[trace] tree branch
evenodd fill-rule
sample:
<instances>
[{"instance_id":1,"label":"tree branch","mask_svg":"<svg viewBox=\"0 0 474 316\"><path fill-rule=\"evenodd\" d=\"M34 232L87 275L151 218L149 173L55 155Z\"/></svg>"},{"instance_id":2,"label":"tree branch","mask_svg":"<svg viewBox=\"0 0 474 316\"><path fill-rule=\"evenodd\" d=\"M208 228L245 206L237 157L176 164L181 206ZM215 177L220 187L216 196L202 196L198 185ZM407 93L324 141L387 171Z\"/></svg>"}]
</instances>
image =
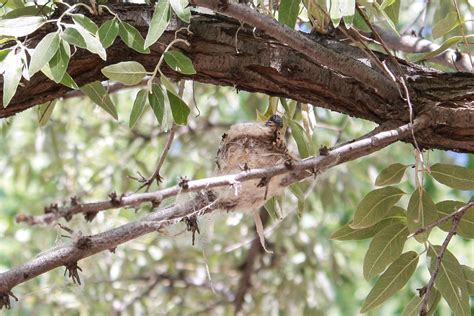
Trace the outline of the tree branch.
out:
<instances>
[{"instance_id":1,"label":"tree branch","mask_svg":"<svg viewBox=\"0 0 474 316\"><path fill-rule=\"evenodd\" d=\"M372 69L368 69L365 65L351 58L336 53L281 23L272 18L257 11L244 4L235 3L227 0L190 0L191 4L207 8L250 25L307 56L319 64L330 68L346 76L354 78L360 82L369 84L376 92L388 97L392 101L400 98L398 93L396 84L380 73Z\"/></svg>"},{"instance_id":2,"label":"tree branch","mask_svg":"<svg viewBox=\"0 0 474 316\"><path fill-rule=\"evenodd\" d=\"M471 201L451 215L456 214L452 218L452 225L440 249L440 251L436 258L434 270L424 293L423 300L420 306L419 316L427 316L427 309L430 296L435 281L441 267L441 263L445 253L448 245L453 236L456 234L457 228L462 218L469 208L474 205L474 199L471 199Z\"/></svg>"},{"instance_id":3,"label":"tree branch","mask_svg":"<svg viewBox=\"0 0 474 316\"><path fill-rule=\"evenodd\" d=\"M5 306L9 306L9 296L13 287L48 271L61 266L69 266L84 258L88 257L105 250L114 250L118 245L178 222L188 216L205 214L219 208L219 203L212 191L208 190L204 193L200 193L192 200L185 203L172 206L165 209L156 211L140 219L99 234L79 237L70 244L52 249L27 263L0 274L0 302ZM313 157L297 162L290 166L284 164L270 167L246 171L236 174L193 181L189 181L187 189L177 186L150 193L134 194L122 197L115 202L107 201L81 204L73 208L76 213L85 208L94 212L106 209L132 205L137 205L176 195L182 192L191 192L221 186L234 185L238 182L288 173L290 178L285 180L280 184L286 186L300 177L304 174L309 174L304 170L315 170L319 173L349 160L353 160L377 151L394 142L409 136L412 128L416 131L427 127L431 122L430 116L424 115L415 120L414 125L406 124L394 129L382 131L363 139L346 144L327 152L325 156ZM48 217L49 221L55 220L55 215Z\"/></svg>"}]
</instances>

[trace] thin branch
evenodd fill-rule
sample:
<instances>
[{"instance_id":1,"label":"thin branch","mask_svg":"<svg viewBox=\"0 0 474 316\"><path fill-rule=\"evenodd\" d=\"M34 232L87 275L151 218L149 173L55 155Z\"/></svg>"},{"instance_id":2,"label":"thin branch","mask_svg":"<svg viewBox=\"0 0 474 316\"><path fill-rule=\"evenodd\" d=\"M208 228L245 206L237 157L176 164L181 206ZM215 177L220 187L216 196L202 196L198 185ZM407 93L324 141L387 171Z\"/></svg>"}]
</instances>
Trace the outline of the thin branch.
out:
<instances>
[{"instance_id":1,"label":"thin branch","mask_svg":"<svg viewBox=\"0 0 474 316\"><path fill-rule=\"evenodd\" d=\"M445 253L448 245L453 236L456 234L457 228L463 216L472 205L474 205L474 197L470 202L461 208L457 211L455 216L452 217L452 225L440 249L439 253L436 258L434 270L424 292L423 300L421 304L420 309L419 316L427 316L427 309L430 296L435 281L441 267L441 263Z\"/></svg>"},{"instance_id":2,"label":"thin branch","mask_svg":"<svg viewBox=\"0 0 474 316\"><path fill-rule=\"evenodd\" d=\"M405 34L400 36L389 30L376 26L374 26L381 37L390 49L410 53L426 53L434 51L442 45L437 44L425 39L409 34ZM459 52L454 49L448 49L443 52L433 57L427 59L428 61L444 65L462 72L474 72L474 68L473 57L466 53Z\"/></svg>"},{"instance_id":3,"label":"thin branch","mask_svg":"<svg viewBox=\"0 0 474 316\"><path fill-rule=\"evenodd\" d=\"M145 192L148 192L150 187L153 183L156 180L158 184L161 183L163 178L161 177L160 172L162 166L164 162L174 139L175 134L177 127L175 123L173 123L169 133L167 141L163 150L158 160L158 161L157 165L153 174L150 178L146 179L136 179L140 182L144 182L143 183L138 190L145 188Z\"/></svg>"},{"instance_id":4,"label":"thin branch","mask_svg":"<svg viewBox=\"0 0 474 316\"><path fill-rule=\"evenodd\" d=\"M407 237L409 238L422 233L426 231L428 231L442 223L450 219L459 215L460 214L464 214L465 211L471 207L474 206L474 201L470 202L456 210L456 211L441 218L437 220L426 226L420 228L416 231Z\"/></svg>"},{"instance_id":5,"label":"thin branch","mask_svg":"<svg viewBox=\"0 0 474 316\"><path fill-rule=\"evenodd\" d=\"M390 80L381 74L372 69L368 68L361 63L349 57L340 55L313 41L309 38L298 32L280 23L271 17L263 14L243 4L236 3L226 0L190 0L191 4L207 8L250 25L264 32L279 41L291 47L310 58L317 63L330 68L346 76L353 78L377 91L382 95L386 95L392 100L396 100L399 98L396 85Z\"/></svg>"},{"instance_id":6,"label":"thin branch","mask_svg":"<svg viewBox=\"0 0 474 316\"><path fill-rule=\"evenodd\" d=\"M81 236L69 244L49 250L31 261L0 274L0 301L9 301L9 294L14 286L61 266L67 266L80 260L106 250L114 250L118 245L176 223L188 216L205 214L219 208L220 204L213 192L209 190L197 195L190 201L153 212L143 218L95 235ZM406 124L397 128L385 130L357 141L351 142L328 151L322 156L309 158L291 165L283 164L267 168L255 169L235 174L187 182L186 189L176 186L150 193L133 194L101 202L79 204L68 208L70 212L81 213L84 209L95 212L105 209L139 205L146 202L160 201L166 197L174 196L183 192L193 192L218 187L235 185L242 181L284 174L290 174L282 181L281 186L286 186L297 180L308 176L307 170L314 170L320 173L336 165L368 155L410 135L411 124ZM424 115L415 120L413 128L417 130L425 128L431 124L431 117ZM32 223L44 222L50 222L60 217L55 212L38 217L30 217Z\"/></svg>"},{"instance_id":7,"label":"thin branch","mask_svg":"<svg viewBox=\"0 0 474 316\"><path fill-rule=\"evenodd\" d=\"M241 182L267 177L272 177L282 174L290 174L284 179L283 186L287 186L308 177L308 170L317 169L319 174L324 170L347 161L353 160L377 151L394 142L405 138L410 131L412 124L406 124L397 128L385 130L381 127L377 127L378 134L371 133L360 139L340 146L318 157L311 157L301 161L295 162L290 166L283 164L265 168L253 169L234 174L187 181L185 188L178 185L153 192L124 194L119 196L111 194L109 200L86 203L80 203L76 202L62 207L53 205L48 208L49 212L45 214L36 216L21 214L17 216L16 221L27 223L31 225L44 224L50 224L61 218L70 219L77 214L84 214L125 207L135 207L147 203L152 203L154 207L159 205L164 199L175 196L181 193L195 192L206 189L229 186L234 186ZM414 121L413 130L420 130L430 125L431 117L424 115Z\"/></svg>"}]
</instances>

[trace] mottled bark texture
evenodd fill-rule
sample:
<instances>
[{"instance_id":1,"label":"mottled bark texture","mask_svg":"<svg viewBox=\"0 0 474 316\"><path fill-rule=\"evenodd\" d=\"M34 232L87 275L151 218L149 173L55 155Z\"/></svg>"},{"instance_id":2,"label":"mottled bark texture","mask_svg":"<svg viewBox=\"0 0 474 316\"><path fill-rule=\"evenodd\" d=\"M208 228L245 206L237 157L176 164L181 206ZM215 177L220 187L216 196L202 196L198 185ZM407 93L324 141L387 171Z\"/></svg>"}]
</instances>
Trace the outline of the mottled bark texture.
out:
<instances>
[{"instance_id":1,"label":"mottled bark texture","mask_svg":"<svg viewBox=\"0 0 474 316\"><path fill-rule=\"evenodd\" d=\"M181 31L179 36L187 40L191 46L178 45L193 61L197 74L190 76L180 75L163 65L163 72L172 79L190 79L205 83L232 86L237 89L289 98L381 124L391 122L397 125L409 122L409 111L407 103L396 90L396 86L392 82L385 88L376 89L365 81L349 75L354 64L338 71L316 62L306 55L270 37L265 33L226 17L194 13L190 27L192 34ZM416 117L422 113L430 113L434 120L432 125L419 133L417 139L420 147L427 149L435 148L474 153L474 73L442 73L399 60L401 67L405 73ZM129 60L139 61L150 71L154 68L167 44L173 40L176 30L185 25L174 19L158 43L151 47L151 54L141 55L128 48L118 39L107 51L107 61L101 60L98 56L79 49L71 60L68 71L80 86L95 80L106 80L99 70L107 65ZM7 108L0 108L0 118L8 117L29 108L53 99L65 96L70 90L45 78L42 74L37 74L28 82L23 80L15 97ZM368 73L380 74L381 81L386 82L386 77L361 50L330 38L313 35L304 35L335 53L336 59L356 61L357 68L365 67ZM123 19L138 28L145 37L153 8L143 5L115 5L112 9ZM28 45L34 47L48 30L43 30L28 39ZM397 74L396 68L385 55L377 54L380 60ZM100 24L111 16L90 17ZM406 141L412 141L409 136Z\"/></svg>"}]
</instances>

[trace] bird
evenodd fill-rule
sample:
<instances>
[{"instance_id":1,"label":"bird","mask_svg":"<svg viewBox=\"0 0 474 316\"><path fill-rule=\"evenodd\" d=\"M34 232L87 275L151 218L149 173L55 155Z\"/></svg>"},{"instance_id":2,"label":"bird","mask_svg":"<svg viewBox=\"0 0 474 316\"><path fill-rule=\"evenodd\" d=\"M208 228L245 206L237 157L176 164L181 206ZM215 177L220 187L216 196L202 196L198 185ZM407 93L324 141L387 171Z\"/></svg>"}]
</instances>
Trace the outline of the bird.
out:
<instances>
[{"instance_id":1,"label":"bird","mask_svg":"<svg viewBox=\"0 0 474 316\"><path fill-rule=\"evenodd\" d=\"M217 175L235 174L245 170L268 167L297 160L289 151L282 135L283 120L280 116L275 114L270 117L265 123L240 123L232 125L228 131L223 134L216 156ZM255 223L263 248L268 251L265 247L263 236L263 228L258 211L270 198L281 194L285 187L280 184L285 175L277 175L267 179L256 179L239 183L237 187L218 188L215 192L222 208L228 211L253 212Z\"/></svg>"}]
</instances>

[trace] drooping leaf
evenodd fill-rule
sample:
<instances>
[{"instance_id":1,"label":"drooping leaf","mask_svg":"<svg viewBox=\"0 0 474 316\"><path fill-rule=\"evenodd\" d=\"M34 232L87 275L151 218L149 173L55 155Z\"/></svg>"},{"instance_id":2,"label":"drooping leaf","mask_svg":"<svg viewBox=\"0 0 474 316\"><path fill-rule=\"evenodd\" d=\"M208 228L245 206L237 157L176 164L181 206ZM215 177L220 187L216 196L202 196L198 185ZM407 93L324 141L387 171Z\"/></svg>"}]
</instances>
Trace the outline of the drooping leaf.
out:
<instances>
[{"instance_id":1,"label":"drooping leaf","mask_svg":"<svg viewBox=\"0 0 474 316\"><path fill-rule=\"evenodd\" d=\"M336 240L361 240L373 237L373 236L384 228L390 225L395 223L406 222L406 212L401 208L397 206L393 206L386 218L372 226L360 229L354 229L349 226L353 223L351 222L346 224L333 233L330 238Z\"/></svg>"},{"instance_id":2,"label":"drooping leaf","mask_svg":"<svg viewBox=\"0 0 474 316\"><path fill-rule=\"evenodd\" d=\"M442 259L439 271L435 281L436 288L437 288L450 307L454 314L458 316L470 316L469 298L467 285L462 268L455 256L450 251L446 249ZM429 266L428 268L431 274L433 274L437 258L440 254L441 246L435 246L430 246L428 250Z\"/></svg>"},{"instance_id":3,"label":"drooping leaf","mask_svg":"<svg viewBox=\"0 0 474 316\"><path fill-rule=\"evenodd\" d=\"M145 41L144 47L147 48L154 44L162 35L166 29L169 23L169 9L170 5L169 0L161 0L155 4L153 16L150 25Z\"/></svg>"},{"instance_id":4,"label":"drooping leaf","mask_svg":"<svg viewBox=\"0 0 474 316\"><path fill-rule=\"evenodd\" d=\"M474 207L470 207L464 214L460 220L456 231L459 236L470 239L474 239ZM458 201L446 200L436 204L437 210L440 218L451 214L457 210L465 205L465 203ZM444 231L449 232L452 226L452 220L446 220L438 226Z\"/></svg>"},{"instance_id":5,"label":"drooping leaf","mask_svg":"<svg viewBox=\"0 0 474 316\"><path fill-rule=\"evenodd\" d=\"M164 87L170 92L177 96L179 96L177 91L177 87L175 83L173 82L168 78L164 75L163 74L160 76L160 80Z\"/></svg>"},{"instance_id":6,"label":"drooping leaf","mask_svg":"<svg viewBox=\"0 0 474 316\"><path fill-rule=\"evenodd\" d=\"M283 24L284 24L293 29L295 26L296 22L299 12L299 8L301 1L302 0L281 0L280 3L278 14L278 21Z\"/></svg>"},{"instance_id":7,"label":"drooping leaf","mask_svg":"<svg viewBox=\"0 0 474 316\"><path fill-rule=\"evenodd\" d=\"M59 34L56 32L50 33L44 36L41 41L37 44L31 57L31 60L29 68L29 75L32 76L47 64L52 58L56 53L59 47L60 41Z\"/></svg>"},{"instance_id":8,"label":"drooping leaf","mask_svg":"<svg viewBox=\"0 0 474 316\"><path fill-rule=\"evenodd\" d=\"M120 82L126 85L133 85L137 84L145 77L147 73L145 68L139 63L134 61L126 61L104 67L101 71L108 79Z\"/></svg>"},{"instance_id":9,"label":"drooping leaf","mask_svg":"<svg viewBox=\"0 0 474 316\"><path fill-rule=\"evenodd\" d=\"M3 108L7 107L16 92L21 79L22 74L23 64L20 54L16 54L12 50L7 56L4 61L6 65L3 76Z\"/></svg>"},{"instance_id":10,"label":"drooping leaf","mask_svg":"<svg viewBox=\"0 0 474 316\"><path fill-rule=\"evenodd\" d=\"M91 19L86 16L82 14L74 14L73 13L72 18L75 23L80 25L85 29L91 33L95 35L98 30L98 27Z\"/></svg>"},{"instance_id":11,"label":"drooping leaf","mask_svg":"<svg viewBox=\"0 0 474 316\"><path fill-rule=\"evenodd\" d=\"M355 212L353 222L350 226L353 228L358 229L372 226L386 217L390 210L401 197L405 193L396 187L388 186L383 188L374 190L368 193L359 204Z\"/></svg>"},{"instance_id":12,"label":"drooping leaf","mask_svg":"<svg viewBox=\"0 0 474 316\"><path fill-rule=\"evenodd\" d=\"M70 44L77 47L86 49L87 45L85 40L77 29L72 27L67 27L61 34L61 38L66 41Z\"/></svg>"},{"instance_id":13,"label":"drooping leaf","mask_svg":"<svg viewBox=\"0 0 474 316\"><path fill-rule=\"evenodd\" d=\"M473 296L474 294L474 269L470 267L465 265L461 265L464 277L465 278L468 290L468 295Z\"/></svg>"},{"instance_id":14,"label":"drooping leaf","mask_svg":"<svg viewBox=\"0 0 474 316\"><path fill-rule=\"evenodd\" d=\"M46 125L46 124L49 120L56 104L58 100L53 100L42 104L38 106L38 122L40 127L42 127Z\"/></svg>"},{"instance_id":15,"label":"drooping leaf","mask_svg":"<svg viewBox=\"0 0 474 316\"><path fill-rule=\"evenodd\" d=\"M171 51L169 51L164 54L164 57L165 61L169 67L178 72L189 75L196 74L196 72L192 63L191 59L186 56L180 52L175 50Z\"/></svg>"},{"instance_id":16,"label":"drooping leaf","mask_svg":"<svg viewBox=\"0 0 474 316\"><path fill-rule=\"evenodd\" d=\"M148 97L149 102L152 109L160 125L162 124L165 110L164 95L160 86L156 84L152 84L152 90L149 92Z\"/></svg>"},{"instance_id":17,"label":"drooping leaf","mask_svg":"<svg viewBox=\"0 0 474 316\"><path fill-rule=\"evenodd\" d=\"M438 215L436 207L429 194L421 188L417 189L411 196L408 204L407 211L408 227L411 234L416 231L420 228L424 227L430 224L438 219ZM415 235L415 239L421 243L425 242L429 235L430 231L427 231L420 234Z\"/></svg>"},{"instance_id":18,"label":"drooping leaf","mask_svg":"<svg viewBox=\"0 0 474 316\"><path fill-rule=\"evenodd\" d=\"M45 21L45 18L40 16L23 16L18 18L8 19L0 19L0 35L5 36L22 37L31 34L43 25Z\"/></svg>"},{"instance_id":19,"label":"drooping leaf","mask_svg":"<svg viewBox=\"0 0 474 316\"><path fill-rule=\"evenodd\" d=\"M455 165L438 163L431 166L431 176L439 182L448 186L454 189L461 190L474 190L474 169L471 169Z\"/></svg>"},{"instance_id":20,"label":"drooping leaf","mask_svg":"<svg viewBox=\"0 0 474 316\"><path fill-rule=\"evenodd\" d=\"M292 135L297 145L299 153L301 158L305 158L313 154L314 154L314 148L313 144L309 139L304 130L297 122L293 120L289 120L289 122L288 123L292 131Z\"/></svg>"},{"instance_id":21,"label":"drooping leaf","mask_svg":"<svg viewBox=\"0 0 474 316\"><path fill-rule=\"evenodd\" d=\"M415 295L406 306L402 312L401 316L418 316L420 308L423 298L417 295ZM437 289L433 287L428 301L427 310L427 316L433 315L439 302L441 298L441 295Z\"/></svg>"},{"instance_id":22,"label":"drooping leaf","mask_svg":"<svg viewBox=\"0 0 474 316\"><path fill-rule=\"evenodd\" d=\"M376 179L375 184L377 186L383 186L397 184L400 182L408 165L400 164L401 163L396 163L389 166L382 170Z\"/></svg>"},{"instance_id":23,"label":"drooping leaf","mask_svg":"<svg viewBox=\"0 0 474 316\"><path fill-rule=\"evenodd\" d=\"M119 30L119 23L118 23L116 18L107 21L102 24L98 30L97 34L101 43L104 48L107 48L111 46L115 40L118 34Z\"/></svg>"},{"instance_id":24,"label":"drooping leaf","mask_svg":"<svg viewBox=\"0 0 474 316\"><path fill-rule=\"evenodd\" d=\"M353 16L355 12L355 0L332 0L330 5L329 12L330 17L333 22L334 26L334 27L338 27L340 22L341 18L347 16Z\"/></svg>"},{"instance_id":25,"label":"drooping leaf","mask_svg":"<svg viewBox=\"0 0 474 316\"><path fill-rule=\"evenodd\" d=\"M91 100L102 108L116 119L118 119L117 111L116 110L115 105L111 99L107 92L103 86L100 81L96 81L83 86L80 90L86 95L91 98Z\"/></svg>"},{"instance_id":26,"label":"drooping leaf","mask_svg":"<svg viewBox=\"0 0 474 316\"><path fill-rule=\"evenodd\" d=\"M189 108L183 100L179 97L172 93L167 90L167 93L171 108L171 110L175 123L179 125L186 125L187 123L187 119L190 113L190 109Z\"/></svg>"},{"instance_id":27,"label":"drooping leaf","mask_svg":"<svg viewBox=\"0 0 474 316\"><path fill-rule=\"evenodd\" d=\"M361 308L361 313L364 313L372 309L381 304L404 286L408 281L414 272L416 268L419 258L417 253L413 251L410 251L403 254L394 262L387 269L378 280L368 295Z\"/></svg>"},{"instance_id":28,"label":"drooping leaf","mask_svg":"<svg viewBox=\"0 0 474 316\"><path fill-rule=\"evenodd\" d=\"M70 25L70 28L73 28L79 32L81 36L84 40L86 45L86 49L93 53L98 55L104 60L106 60L106 51L99 39L93 34L92 34L87 30L81 26L79 25Z\"/></svg>"},{"instance_id":29,"label":"drooping leaf","mask_svg":"<svg viewBox=\"0 0 474 316\"><path fill-rule=\"evenodd\" d=\"M140 53L145 54L151 53L149 49L144 47L145 42L140 32L136 28L129 24L123 21L120 21L119 26L119 35L122 40L127 46Z\"/></svg>"},{"instance_id":30,"label":"drooping leaf","mask_svg":"<svg viewBox=\"0 0 474 316\"><path fill-rule=\"evenodd\" d=\"M71 54L69 44L61 39L60 42L59 48L53 58L49 61L49 65L53 79L57 83L62 81L68 66Z\"/></svg>"},{"instance_id":31,"label":"drooping leaf","mask_svg":"<svg viewBox=\"0 0 474 316\"><path fill-rule=\"evenodd\" d=\"M130 116L129 125L130 128L133 128L142 115L145 109L145 105L148 93L147 89L142 89L137 93Z\"/></svg>"},{"instance_id":32,"label":"drooping leaf","mask_svg":"<svg viewBox=\"0 0 474 316\"><path fill-rule=\"evenodd\" d=\"M298 201L298 215L300 216L303 214L305 205L305 198L303 190L300 183L295 183L297 184L294 184L289 187L291 192L294 194Z\"/></svg>"},{"instance_id":33,"label":"drooping leaf","mask_svg":"<svg viewBox=\"0 0 474 316\"><path fill-rule=\"evenodd\" d=\"M366 280L370 280L381 272L385 270L386 267L399 257L403 250L404 245L409 233L406 225L402 223L395 223L383 229L376 234L371 242L364 259L363 270L363 274Z\"/></svg>"},{"instance_id":34,"label":"drooping leaf","mask_svg":"<svg viewBox=\"0 0 474 316\"><path fill-rule=\"evenodd\" d=\"M172 8L175 13L180 19L186 23L190 23L191 14L190 9L191 8L187 5L190 3L186 0L170 0L170 3Z\"/></svg>"},{"instance_id":35,"label":"drooping leaf","mask_svg":"<svg viewBox=\"0 0 474 316\"><path fill-rule=\"evenodd\" d=\"M455 28L460 25L461 21L459 21L457 12L456 11L452 11L447 13L445 17L437 22L434 26L432 31L432 35L435 39L440 37L446 34Z\"/></svg>"}]
</instances>

